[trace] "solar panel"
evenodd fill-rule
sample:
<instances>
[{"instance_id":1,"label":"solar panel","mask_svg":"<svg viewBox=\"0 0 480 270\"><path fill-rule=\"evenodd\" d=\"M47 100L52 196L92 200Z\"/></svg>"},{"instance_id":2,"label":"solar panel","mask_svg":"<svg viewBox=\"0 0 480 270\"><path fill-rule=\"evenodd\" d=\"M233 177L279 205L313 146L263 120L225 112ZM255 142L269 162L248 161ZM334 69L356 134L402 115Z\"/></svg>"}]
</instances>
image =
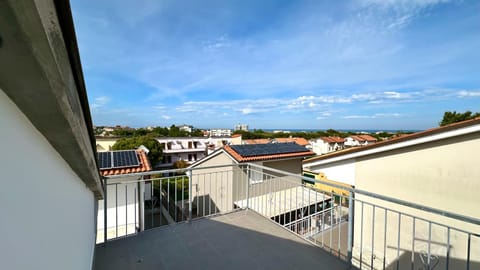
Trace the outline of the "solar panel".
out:
<instances>
[{"instance_id":1,"label":"solar panel","mask_svg":"<svg viewBox=\"0 0 480 270\"><path fill-rule=\"evenodd\" d=\"M111 152L99 152L98 155L99 166L101 170L102 169L111 168Z\"/></svg>"},{"instance_id":2,"label":"solar panel","mask_svg":"<svg viewBox=\"0 0 480 270\"><path fill-rule=\"evenodd\" d=\"M240 145L231 145L231 148L239 154L244 157L281 154L293 153L300 152L305 152L309 150L295 143L270 143L268 144L262 144Z\"/></svg>"},{"instance_id":3,"label":"solar panel","mask_svg":"<svg viewBox=\"0 0 480 270\"><path fill-rule=\"evenodd\" d=\"M135 150L127 150L125 151L120 151L98 152L98 158L100 170L101 169L118 168L139 166L140 164L137 154Z\"/></svg>"},{"instance_id":4,"label":"solar panel","mask_svg":"<svg viewBox=\"0 0 480 270\"><path fill-rule=\"evenodd\" d=\"M136 152L133 150L129 151L118 151L112 152L113 154L113 168L138 166L139 165L139 161Z\"/></svg>"}]
</instances>

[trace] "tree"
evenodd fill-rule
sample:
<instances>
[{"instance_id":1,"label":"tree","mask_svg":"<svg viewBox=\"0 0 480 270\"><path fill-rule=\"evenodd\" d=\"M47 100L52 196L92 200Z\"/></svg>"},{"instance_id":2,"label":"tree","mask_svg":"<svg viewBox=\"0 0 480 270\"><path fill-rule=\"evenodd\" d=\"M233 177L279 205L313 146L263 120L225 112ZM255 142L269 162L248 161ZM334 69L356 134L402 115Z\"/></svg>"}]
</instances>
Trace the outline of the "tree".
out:
<instances>
[{"instance_id":1,"label":"tree","mask_svg":"<svg viewBox=\"0 0 480 270\"><path fill-rule=\"evenodd\" d=\"M148 136L142 136L127 138L123 138L118 140L112 147L113 150L128 150L135 149L142 145L149 149L148 157L150 162L152 166L161 161L163 152L162 150L162 146L157 140L152 137L147 135Z\"/></svg>"},{"instance_id":2,"label":"tree","mask_svg":"<svg viewBox=\"0 0 480 270\"><path fill-rule=\"evenodd\" d=\"M450 124L467 120L475 118L480 116L480 112L479 114L478 112L473 115L471 111L467 111L463 113L457 113L456 111L450 112L451 111L446 111L443 116L442 120L439 124L440 126L444 126Z\"/></svg>"}]
</instances>

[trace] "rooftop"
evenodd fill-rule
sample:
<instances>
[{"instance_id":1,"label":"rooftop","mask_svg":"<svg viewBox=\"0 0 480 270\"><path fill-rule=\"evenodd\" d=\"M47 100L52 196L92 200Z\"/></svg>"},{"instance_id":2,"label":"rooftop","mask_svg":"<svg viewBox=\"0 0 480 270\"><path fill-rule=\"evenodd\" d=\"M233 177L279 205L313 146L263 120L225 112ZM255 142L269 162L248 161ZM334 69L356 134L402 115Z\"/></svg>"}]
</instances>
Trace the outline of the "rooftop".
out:
<instances>
[{"instance_id":1,"label":"rooftop","mask_svg":"<svg viewBox=\"0 0 480 270\"><path fill-rule=\"evenodd\" d=\"M190 223L180 223L175 225L159 227L133 236L109 242L106 247L97 245L93 269L117 270L128 269L346 269L345 262L317 247L290 231L254 212L249 210L242 210L227 214L194 220Z\"/></svg>"},{"instance_id":2,"label":"rooftop","mask_svg":"<svg viewBox=\"0 0 480 270\"><path fill-rule=\"evenodd\" d=\"M113 151L103 152L96 154L100 157L102 155L107 155L117 153L133 153L138 157L138 162L134 162L123 164L116 164L119 166L114 166L113 159L110 160L112 166L108 166L104 168L100 168L100 173L102 176L115 175L120 175L124 174L144 172L151 171L152 169L146 153L143 150L139 149L138 150L126 151ZM103 160L99 160L101 164ZM124 164L126 166L120 166Z\"/></svg>"},{"instance_id":3,"label":"rooftop","mask_svg":"<svg viewBox=\"0 0 480 270\"><path fill-rule=\"evenodd\" d=\"M325 142L330 143L344 143L345 141L345 139L337 136L331 136L327 137L321 137L319 138Z\"/></svg>"},{"instance_id":4,"label":"rooftop","mask_svg":"<svg viewBox=\"0 0 480 270\"><path fill-rule=\"evenodd\" d=\"M304 157L314 155L314 153L306 148L295 143L269 143L267 144L260 144L238 145L226 145L223 149L238 162L258 161L265 160L271 160L295 157Z\"/></svg>"}]
</instances>

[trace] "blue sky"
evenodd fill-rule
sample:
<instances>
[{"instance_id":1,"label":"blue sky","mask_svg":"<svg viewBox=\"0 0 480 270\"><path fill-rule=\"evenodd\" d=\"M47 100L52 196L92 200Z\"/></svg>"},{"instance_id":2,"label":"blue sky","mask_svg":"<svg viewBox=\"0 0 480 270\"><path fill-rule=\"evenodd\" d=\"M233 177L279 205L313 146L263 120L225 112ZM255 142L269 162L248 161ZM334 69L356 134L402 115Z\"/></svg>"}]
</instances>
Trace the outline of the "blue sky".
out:
<instances>
[{"instance_id":1,"label":"blue sky","mask_svg":"<svg viewBox=\"0 0 480 270\"><path fill-rule=\"evenodd\" d=\"M252 128L307 129L424 129L437 126L445 110L480 111L480 1L414 0L405 1L383 0L322 1L163 1L143 0L121 1L94 1L70 0L93 119L95 125L164 126L187 123L201 128L218 127L232 128L236 123L246 123Z\"/></svg>"}]
</instances>

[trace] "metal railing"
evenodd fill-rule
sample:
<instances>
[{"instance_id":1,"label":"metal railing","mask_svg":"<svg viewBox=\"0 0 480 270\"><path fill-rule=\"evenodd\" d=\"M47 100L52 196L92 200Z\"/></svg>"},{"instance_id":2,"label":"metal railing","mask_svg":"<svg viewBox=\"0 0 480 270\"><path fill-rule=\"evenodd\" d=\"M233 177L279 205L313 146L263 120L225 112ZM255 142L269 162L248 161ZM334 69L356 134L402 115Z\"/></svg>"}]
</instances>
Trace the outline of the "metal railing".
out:
<instances>
[{"instance_id":1,"label":"metal railing","mask_svg":"<svg viewBox=\"0 0 480 270\"><path fill-rule=\"evenodd\" d=\"M369 192L309 178L275 169L252 164L241 164L159 171L108 177L105 178L105 201L99 207L99 222L103 217L103 223L99 225L98 242L105 242L156 227L244 209L253 210L277 224L346 261L348 265L363 269L480 269L480 220L473 218ZM312 186L304 184L304 181L317 184Z\"/></svg>"}]
</instances>

